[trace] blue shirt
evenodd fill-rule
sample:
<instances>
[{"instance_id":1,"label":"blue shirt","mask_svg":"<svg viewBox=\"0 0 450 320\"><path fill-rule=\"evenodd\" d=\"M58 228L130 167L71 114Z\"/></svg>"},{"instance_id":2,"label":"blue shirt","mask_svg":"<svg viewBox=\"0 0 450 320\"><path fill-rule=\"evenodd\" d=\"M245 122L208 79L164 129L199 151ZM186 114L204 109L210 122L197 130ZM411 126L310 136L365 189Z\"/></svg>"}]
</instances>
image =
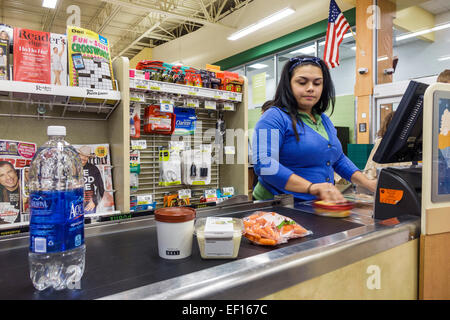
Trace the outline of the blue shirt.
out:
<instances>
[{"instance_id":1,"label":"blue shirt","mask_svg":"<svg viewBox=\"0 0 450 320\"><path fill-rule=\"evenodd\" d=\"M290 175L295 174L313 183L321 183L325 182L334 183L334 171L347 180L350 180L353 173L359 170L343 152L341 144L337 137L337 132L331 121L325 114L321 115L322 121L328 135L328 140L304 123L297 122L296 126L300 141L297 142L289 114L277 107L272 107L263 114L255 126L252 145L254 169L260 184L273 194L292 194L296 200L309 200L316 199L313 195L288 191L284 189Z\"/></svg>"}]
</instances>

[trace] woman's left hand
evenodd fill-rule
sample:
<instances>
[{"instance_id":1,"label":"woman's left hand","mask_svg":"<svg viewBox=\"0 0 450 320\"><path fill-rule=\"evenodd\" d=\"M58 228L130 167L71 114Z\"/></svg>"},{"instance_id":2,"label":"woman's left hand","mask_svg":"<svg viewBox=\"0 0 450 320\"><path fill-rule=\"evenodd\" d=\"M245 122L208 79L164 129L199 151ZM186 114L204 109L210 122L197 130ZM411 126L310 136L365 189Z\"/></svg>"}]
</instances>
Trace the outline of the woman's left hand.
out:
<instances>
[{"instance_id":1,"label":"woman's left hand","mask_svg":"<svg viewBox=\"0 0 450 320\"><path fill-rule=\"evenodd\" d=\"M367 185L365 187L371 191L375 193L376 192L377 184L377 179L370 180L368 179Z\"/></svg>"},{"instance_id":2,"label":"woman's left hand","mask_svg":"<svg viewBox=\"0 0 450 320\"><path fill-rule=\"evenodd\" d=\"M377 183L377 179L372 179L374 180L369 179L360 171L356 171L352 176L350 181L357 185L364 187L372 192L376 193Z\"/></svg>"}]
</instances>

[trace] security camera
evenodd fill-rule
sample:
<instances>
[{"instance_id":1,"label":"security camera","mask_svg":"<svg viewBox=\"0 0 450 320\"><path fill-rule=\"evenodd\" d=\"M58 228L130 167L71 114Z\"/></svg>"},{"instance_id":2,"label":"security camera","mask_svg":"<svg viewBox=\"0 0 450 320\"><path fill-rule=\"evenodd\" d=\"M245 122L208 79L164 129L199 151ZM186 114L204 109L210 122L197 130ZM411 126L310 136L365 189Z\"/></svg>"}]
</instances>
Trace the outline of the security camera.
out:
<instances>
[{"instance_id":1,"label":"security camera","mask_svg":"<svg viewBox=\"0 0 450 320\"><path fill-rule=\"evenodd\" d=\"M368 73L368 68L359 68L358 70L359 74L364 74Z\"/></svg>"}]
</instances>

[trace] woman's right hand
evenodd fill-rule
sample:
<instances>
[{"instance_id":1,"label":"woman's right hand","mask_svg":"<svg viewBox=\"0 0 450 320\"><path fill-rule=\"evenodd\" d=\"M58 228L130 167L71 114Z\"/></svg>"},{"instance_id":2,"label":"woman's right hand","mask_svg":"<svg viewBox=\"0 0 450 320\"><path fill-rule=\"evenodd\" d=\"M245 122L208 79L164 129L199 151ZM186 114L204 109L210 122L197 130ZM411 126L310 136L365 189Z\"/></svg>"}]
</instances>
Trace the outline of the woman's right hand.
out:
<instances>
[{"instance_id":1,"label":"woman's right hand","mask_svg":"<svg viewBox=\"0 0 450 320\"><path fill-rule=\"evenodd\" d=\"M314 183L310 188L310 194L311 194L315 196L321 200L328 202L340 203L341 202L346 202L346 200L338 189L331 183Z\"/></svg>"}]
</instances>

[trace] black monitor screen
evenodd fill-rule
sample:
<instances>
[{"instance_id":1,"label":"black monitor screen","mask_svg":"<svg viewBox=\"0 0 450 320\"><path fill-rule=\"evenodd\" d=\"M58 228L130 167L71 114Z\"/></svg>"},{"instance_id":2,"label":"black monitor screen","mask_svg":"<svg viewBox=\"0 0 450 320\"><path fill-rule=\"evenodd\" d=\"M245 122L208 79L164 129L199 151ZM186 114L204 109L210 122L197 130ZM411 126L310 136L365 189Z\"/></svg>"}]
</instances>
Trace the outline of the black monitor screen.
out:
<instances>
[{"instance_id":1,"label":"black monitor screen","mask_svg":"<svg viewBox=\"0 0 450 320\"><path fill-rule=\"evenodd\" d=\"M425 91L429 85L411 80L387 129L373 158L376 163L389 163L418 161L422 161L422 150L423 100Z\"/></svg>"}]
</instances>

